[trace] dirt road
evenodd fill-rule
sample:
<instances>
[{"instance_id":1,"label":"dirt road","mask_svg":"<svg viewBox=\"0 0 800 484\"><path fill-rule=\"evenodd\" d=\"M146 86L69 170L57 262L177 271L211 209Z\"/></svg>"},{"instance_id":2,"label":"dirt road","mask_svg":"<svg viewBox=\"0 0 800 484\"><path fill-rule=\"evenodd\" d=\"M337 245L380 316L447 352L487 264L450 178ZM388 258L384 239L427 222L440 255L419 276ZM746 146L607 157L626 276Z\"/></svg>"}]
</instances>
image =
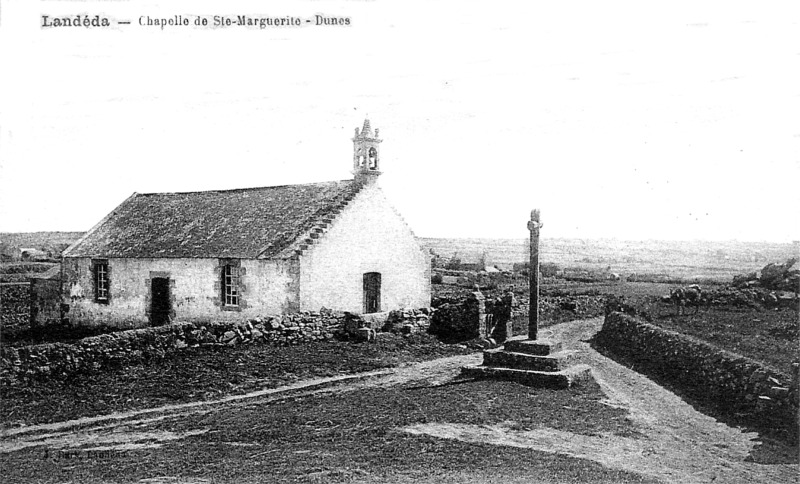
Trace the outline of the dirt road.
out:
<instances>
[{"instance_id":1,"label":"dirt road","mask_svg":"<svg viewBox=\"0 0 800 484\"><path fill-rule=\"evenodd\" d=\"M588 363L607 398L603 403L610 406L626 409L633 424L643 437L631 438L608 434L587 436L546 428L521 430L511 422L490 426L441 423L420 424L397 430L440 438L533 449L539 451L589 459L610 468L625 470L656 478L664 482L750 482L754 483L797 482L798 464L763 465L745 461L755 445L757 435L729 427L695 410L675 395L642 376L597 353L585 341L601 327L602 318L560 324L547 329L551 337L580 352L583 362ZM61 450L78 449L82 451L129 450L154 448L204 432L201 427L182 433L164 431L159 426L163 421L181 418L190 415L229 412L237 406L254 404L265 405L303 395L332 395L378 386L390 386L413 382L420 385L435 385L458 379L461 366L480 364L480 354L441 359L356 375L310 380L284 387L223 398L218 400L175 405L44 425L27 426L7 431L0 442L0 454L35 446Z\"/></svg>"},{"instance_id":2,"label":"dirt road","mask_svg":"<svg viewBox=\"0 0 800 484\"><path fill-rule=\"evenodd\" d=\"M607 397L603 404L628 410L630 419L645 437L634 439L608 434L597 436L585 436L545 428L526 431L515 431L510 424L490 427L474 427L461 425L431 424L409 428L409 432L476 442L489 442L569 455L593 460L606 466L654 477L667 482L796 483L800 470L797 464L764 465L744 461L756 444L757 434L730 427L696 410L674 394L641 375L599 354L585 342L602 327L602 318L560 324L552 328L551 338L563 342L566 347L581 351L581 361L592 366L593 375Z\"/></svg>"}]
</instances>

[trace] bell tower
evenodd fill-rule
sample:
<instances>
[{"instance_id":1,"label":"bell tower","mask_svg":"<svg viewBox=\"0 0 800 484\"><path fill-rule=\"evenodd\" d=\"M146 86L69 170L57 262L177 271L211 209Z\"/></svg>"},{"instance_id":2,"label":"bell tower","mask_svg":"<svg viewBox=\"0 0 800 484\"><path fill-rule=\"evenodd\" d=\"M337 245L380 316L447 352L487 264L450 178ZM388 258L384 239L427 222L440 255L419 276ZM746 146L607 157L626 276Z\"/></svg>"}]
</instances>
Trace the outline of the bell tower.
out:
<instances>
[{"instance_id":1,"label":"bell tower","mask_svg":"<svg viewBox=\"0 0 800 484\"><path fill-rule=\"evenodd\" d=\"M356 126L355 131L355 135L352 140L354 144L353 167L353 172L356 181L360 181L366 183L374 183L381 173L380 168L380 144L382 140L378 138L379 130L377 129L373 133L369 119L365 119L363 126L360 131Z\"/></svg>"}]
</instances>

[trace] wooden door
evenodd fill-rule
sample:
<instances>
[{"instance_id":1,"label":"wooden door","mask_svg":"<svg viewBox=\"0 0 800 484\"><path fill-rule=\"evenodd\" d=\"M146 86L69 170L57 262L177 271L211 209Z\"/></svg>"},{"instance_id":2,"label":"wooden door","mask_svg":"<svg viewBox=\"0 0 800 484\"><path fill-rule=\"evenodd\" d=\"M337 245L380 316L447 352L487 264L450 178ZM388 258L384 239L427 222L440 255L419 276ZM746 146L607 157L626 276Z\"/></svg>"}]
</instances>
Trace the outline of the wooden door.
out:
<instances>
[{"instance_id":1,"label":"wooden door","mask_svg":"<svg viewBox=\"0 0 800 484\"><path fill-rule=\"evenodd\" d=\"M363 275L364 299L364 313L373 313L380 312L381 306L381 274L376 272L370 272Z\"/></svg>"},{"instance_id":2,"label":"wooden door","mask_svg":"<svg viewBox=\"0 0 800 484\"><path fill-rule=\"evenodd\" d=\"M171 304L169 278L161 277L156 277L151 280L151 325L156 326L165 324L169 322L170 314L172 309Z\"/></svg>"}]
</instances>

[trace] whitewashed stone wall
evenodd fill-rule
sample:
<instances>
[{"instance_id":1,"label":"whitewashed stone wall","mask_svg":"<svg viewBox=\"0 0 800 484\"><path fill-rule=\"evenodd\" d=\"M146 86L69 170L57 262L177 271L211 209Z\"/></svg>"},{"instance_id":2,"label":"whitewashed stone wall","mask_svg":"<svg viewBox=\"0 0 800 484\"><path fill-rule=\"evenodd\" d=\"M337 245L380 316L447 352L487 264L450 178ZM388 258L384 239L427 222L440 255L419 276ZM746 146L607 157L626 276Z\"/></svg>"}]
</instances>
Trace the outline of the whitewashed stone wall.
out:
<instances>
[{"instance_id":1,"label":"whitewashed stone wall","mask_svg":"<svg viewBox=\"0 0 800 484\"><path fill-rule=\"evenodd\" d=\"M300 310L315 311L323 307L335 310L363 313L364 306L363 275L370 272L381 273L381 312L404 308L430 307L430 257L418 244L412 232L402 218L391 206L377 185L373 184L365 187L334 221L327 233L300 258Z\"/></svg>"},{"instance_id":2,"label":"whitewashed stone wall","mask_svg":"<svg viewBox=\"0 0 800 484\"><path fill-rule=\"evenodd\" d=\"M103 324L120 327L140 327L149 325L150 279L153 274L169 277L174 320L186 321L231 320L241 320L267 314L283 314L297 307L296 286L296 271L287 263L262 260L240 260L244 274L241 278L242 303L239 311L222 310L220 303L221 290L219 286L221 276L219 259L109 259L110 304L95 303L91 258L66 258L64 265L64 288L65 300L70 306L67 316L72 322L84 324Z\"/></svg>"}]
</instances>

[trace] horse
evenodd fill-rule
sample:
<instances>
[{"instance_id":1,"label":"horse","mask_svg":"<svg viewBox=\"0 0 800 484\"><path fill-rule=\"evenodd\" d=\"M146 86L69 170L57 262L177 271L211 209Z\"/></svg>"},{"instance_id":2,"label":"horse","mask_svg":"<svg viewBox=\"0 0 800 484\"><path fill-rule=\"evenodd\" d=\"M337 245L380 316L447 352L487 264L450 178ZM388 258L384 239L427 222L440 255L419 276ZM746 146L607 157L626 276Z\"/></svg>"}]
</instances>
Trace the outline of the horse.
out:
<instances>
[{"instance_id":1,"label":"horse","mask_svg":"<svg viewBox=\"0 0 800 484\"><path fill-rule=\"evenodd\" d=\"M702 291L700 286L696 284L693 284L685 287L679 287L671 290L669 297L670 302L676 306L676 314L680 315L684 313L684 308L690 304L695 306L695 310L694 314L698 313L702 298Z\"/></svg>"}]
</instances>

